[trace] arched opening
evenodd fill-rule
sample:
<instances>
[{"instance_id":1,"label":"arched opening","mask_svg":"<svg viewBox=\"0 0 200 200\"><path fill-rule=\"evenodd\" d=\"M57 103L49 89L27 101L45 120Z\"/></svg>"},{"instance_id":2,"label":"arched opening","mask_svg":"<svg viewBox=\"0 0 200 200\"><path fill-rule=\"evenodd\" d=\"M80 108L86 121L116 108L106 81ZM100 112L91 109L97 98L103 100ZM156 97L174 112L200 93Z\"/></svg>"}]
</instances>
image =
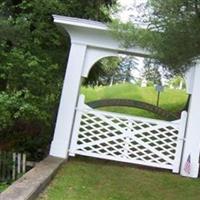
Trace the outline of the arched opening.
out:
<instances>
[{"instance_id":1,"label":"arched opening","mask_svg":"<svg viewBox=\"0 0 200 200\"><path fill-rule=\"evenodd\" d=\"M156 70L152 66L148 66L147 62L144 58L140 57L125 55L119 55L117 56L107 56L97 60L93 66L88 71L88 77L83 80L81 89L81 93L85 95L85 100L87 105L95 109L131 115L172 121L180 118L181 112L186 109L188 96L186 93L185 80L180 76L174 76L168 72L164 75L161 69ZM163 86L160 91L156 90L159 83ZM158 92L160 93L158 100Z\"/></svg>"}]
</instances>

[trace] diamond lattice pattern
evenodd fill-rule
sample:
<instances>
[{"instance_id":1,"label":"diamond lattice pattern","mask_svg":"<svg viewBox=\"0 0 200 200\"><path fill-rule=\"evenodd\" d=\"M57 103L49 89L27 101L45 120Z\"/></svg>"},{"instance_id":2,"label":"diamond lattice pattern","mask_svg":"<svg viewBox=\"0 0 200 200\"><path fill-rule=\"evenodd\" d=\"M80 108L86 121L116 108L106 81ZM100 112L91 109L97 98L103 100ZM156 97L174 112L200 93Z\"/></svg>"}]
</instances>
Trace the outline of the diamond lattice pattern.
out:
<instances>
[{"instance_id":1,"label":"diamond lattice pattern","mask_svg":"<svg viewBox=\"0 0 200 200\"><path fill-rule=\"evenodd\" d=\"M126 115L119 115L111 113L91 110L92 111L79 111L82 115L80 125L75 152L77 154L86 155L108 159L149 165L156 166L162 165L168 168L172 165L175 158L176 149L178 137L178 128L173 123L156 120L134 117L126 117Z\"/></svg>"}]
</instances>

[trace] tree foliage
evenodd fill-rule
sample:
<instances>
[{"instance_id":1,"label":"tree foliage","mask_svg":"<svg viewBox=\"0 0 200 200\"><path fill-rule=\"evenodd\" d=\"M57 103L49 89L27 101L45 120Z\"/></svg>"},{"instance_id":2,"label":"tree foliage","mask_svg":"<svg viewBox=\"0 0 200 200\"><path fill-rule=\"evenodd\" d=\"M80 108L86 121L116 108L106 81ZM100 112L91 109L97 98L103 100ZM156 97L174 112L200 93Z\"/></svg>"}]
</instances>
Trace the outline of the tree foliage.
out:
<instances>
[{"instance_id":1,"label":"tree foliage","mask_svg":"<svg viewBox=\"0 0 200 200\"><path fill-rule=\"evenodd\" d=\"M23 150L28 150L35 152L49 141L52 133L55 120L65 68L65 64L67 59L66 52L69 51L69 41L66 45L66 39L57 29L52 20L52 14L56 14L97 20L106 22L110 20L108 13L104 10L109 10L111 5L115 3L115 0L100 0L96 1L92 0L34 0L30 1L26 0L0 0L0 92L0 148L5 145L1 144L7 142L9 147L15 148L17 147Z\"/></svg>"},{"instance_id":2,"label":"tree foliage","mask_svg":"<svg viewBox=\"0 0 200 200\"><path fill-rule=\"evenodd\" d=\"M136 58L131 56L120 56L118 57L107 57L100 60L94 65L90 71L88 78L84 81L85 86L86 85L90 85L94 86L98 84L103 85L111 85L114 83L126 82L130 82L130 81L135 78L131 75L133 70L137 70L137 65L138 63Z\"/></svg>"},{"instance_id":3,"label":"tree foliage","mask_svg":"<svg viewBox=\"0 0 200 200\"><path fill-rule=\"evenodd\" d=\"M123 45L128 47L138 45L149 50L151 52L151 56L166 68L170 70L175 73L180 73L184 71L193 64L200 54L200 0L148 0L146 5L144 7L145 10L141 20L148 25L146 29L136 26L131 22L126 24L122 24L119 22L114 22L112 26L113 27L115 36L122 39Z\"/></svg>"},{"instance_id":4,"label":"tree foliage","mask_svg":"<svg viewBox=\"0 0 200 200\"><path fill-rule=\"evenodd\" d=\"M94 86L98 84L103 85L108 85L112 81L113 77L114 76L118 73L119 69L119 65L121 61L121 58L119 57L106 57L100 60L96 63L94 65L91 69L87 78L84 83L86 85L90 85Z\"/></svg>"},{"instance_id":5,"label":"tree foliage","mask_svg":"<svg viewBox=\"0 0 200 200\"><path fill-rule=\"evenodd\" d=\"M137 67L138 63L136 57L130 56L124 56L119 66L119 71L116 78L120 81L132 82L130 81L134 79L134 77L132 75L132 71L134 70L138 70Z\"/></svg>"},{"instance_id":6,"label":"tree foliage","mask_svg":"<svg viewBox=\"0 0 200 200\"><path fill-rule=\"evenodd\" d=\"M146 80L152 82L155 86L155 84L158 85L162 85L162 77L160 72L159 69L160 66L159 65L155 65L155 62L152 63L152 59L145 59L144 62L144 69L143 76Z\"/></svg>"}]
</instances>

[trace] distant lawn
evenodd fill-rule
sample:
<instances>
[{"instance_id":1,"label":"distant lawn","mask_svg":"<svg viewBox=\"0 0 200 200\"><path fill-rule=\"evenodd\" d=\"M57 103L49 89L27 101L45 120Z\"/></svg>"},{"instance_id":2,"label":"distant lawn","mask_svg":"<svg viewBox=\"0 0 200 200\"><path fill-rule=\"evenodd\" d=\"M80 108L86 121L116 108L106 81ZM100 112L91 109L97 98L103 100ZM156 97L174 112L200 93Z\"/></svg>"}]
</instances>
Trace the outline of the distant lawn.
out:
<instances>
[{"instance_id":1,"label":"distant lawn","mask_svg":"<svg viewBox=\"0 0 200 200\"><path fill-rule=\"evenodd\" d=\"M112 87L107 86L91 88L92 87L82 87L80 92L84 94L86 98L86 102L89 102L95 100L110 98L120 98L137 100L146 102L155 105L157 100L157 93L153 87L150 87L142 88L138 86L131 84L121 84L117 85L113 85ZM185 91L184 90L166 89L161 93L160 98L160 107L169 111L175 112L180 111L183 109L187 101L187 95ZM101 109L113 112L125 113L127 114L140 116L156 118L161 118L152 113L139 109L134 108L118 107L107 107Z\"/></svg>"},{"instance_id":2,"label":"distant lawn","mask_svg":"<svg viewBox=\"0 0 200 200\"><path fill-rule=\"evenodd\" d=\"M167 171L155 170L139 168L132 165L128 165L116 163L109 161L98 160L87 158L72 158L67 164L63 165L50 185L38 200L200 200L200 183L199 179L191 179L172 174Z\"/></svg>"}]
</instances>

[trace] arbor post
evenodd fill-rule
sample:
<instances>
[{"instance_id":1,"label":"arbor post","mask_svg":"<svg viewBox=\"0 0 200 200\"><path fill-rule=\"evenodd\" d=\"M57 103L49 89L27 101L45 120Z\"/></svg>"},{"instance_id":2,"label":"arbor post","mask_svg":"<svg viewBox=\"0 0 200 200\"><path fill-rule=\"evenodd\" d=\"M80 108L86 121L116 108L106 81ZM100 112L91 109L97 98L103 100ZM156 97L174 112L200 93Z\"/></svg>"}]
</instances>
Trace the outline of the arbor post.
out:
<instances>
[{"instance_id":1,"label":"arbor post","mask_svg":"<svg viewBox=\"0 0 200 200\"><path fill-rule=\"evenodd\" d=\"M57 157L63 158L67 158L68 156L68 152L71 135L74 118L75 113L75 109L77 102L81 80L81 78L85 57L87 46L85 45L72 43L65 77L62 91L60 103L58 112L56 125L55 128L53 142L52 140L50 151L50 155Z\"/></svg>"},{"instance_id":2,"label":"arbor post","mask_svg":"<svg viewBox=\"0 0 200 200\"><path fill-rule=\"evenodd\" d=\"M199 173L199 165L200 145L200 61L198 61L194 69L195 70L193 74L192 81L192 92L190 103L189 102L188 120L186 129L185 142L182 159L181 170L181 175L194 178L197 178Z\"/></svg>"}]
</instances>

